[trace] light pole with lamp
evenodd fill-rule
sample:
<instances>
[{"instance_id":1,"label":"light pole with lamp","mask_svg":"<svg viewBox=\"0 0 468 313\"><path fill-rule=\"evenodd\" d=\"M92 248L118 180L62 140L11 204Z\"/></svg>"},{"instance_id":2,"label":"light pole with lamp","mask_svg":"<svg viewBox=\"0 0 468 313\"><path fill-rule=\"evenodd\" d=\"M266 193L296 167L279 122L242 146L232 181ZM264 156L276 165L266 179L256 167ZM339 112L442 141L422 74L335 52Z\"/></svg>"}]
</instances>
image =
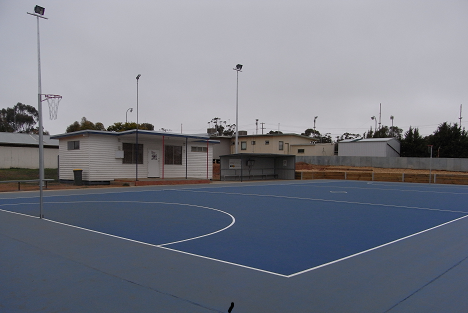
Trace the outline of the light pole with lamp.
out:
<instances>
[{"instance_id":1,"label":"light pole with lamp","mask_svg":"<svg viewBox=\"0 0 468 313\"><path fill-rule=\"evenodd\" d=\"M42 210L43 208L43 192L44 170L44 151L43 132L42 109L42 98L41 75L40 48L39 18L45 19L49 19L43 16L45 12L45 8L36 5L34 9L34 13L26 13L30 15L36 16L37 20L37 43L38 65L38 101L39 135L39 178L40 200L40 211L39 218L43 218Z\"/></svg>"},{"instance_id":2,"label":"light pole with lamp","mask_svg":"<svg viewBox=\"0 0 468 313\"><path fill-rule=\"evenodd\" d=\"M127 117L128 111L133 112L133 108L129 108L128 110L127 108L126 115L126 125L128 122Z\"/></svg>"},{"instance_id":3,"label":"light pole with lamp","mask_svg":"<svg viewBox=\"0 0 468 313\"><path fill-rule=\"evenodd\" d=\"M139 79L141 76L141 74L138 74L136 78L137 84L137 97L136 102L137 106L136 113L137 117L136 128L136 181L138 181L138 167L139 157L138 138L138 127L139 129L138 120L138 106L139 98L138 100L139 94L138 86L139 80Z\"/></svg>"},{"instance_id":4,"label":"light pole with lamp","mask_svg":"<svg viewBox=\"0 0 468 313\"><path fill-rule=\"evenodd\" d=\"M237 79L236 98L236 128L235 147L235 152L237 155L238 151L238 87L239 85L238 80L238 76L239 72L241 72L243 65L239 64L237 64L235 69L234 67L233 70L235 70L237 75Z\"/></svg>"}]
</instances>

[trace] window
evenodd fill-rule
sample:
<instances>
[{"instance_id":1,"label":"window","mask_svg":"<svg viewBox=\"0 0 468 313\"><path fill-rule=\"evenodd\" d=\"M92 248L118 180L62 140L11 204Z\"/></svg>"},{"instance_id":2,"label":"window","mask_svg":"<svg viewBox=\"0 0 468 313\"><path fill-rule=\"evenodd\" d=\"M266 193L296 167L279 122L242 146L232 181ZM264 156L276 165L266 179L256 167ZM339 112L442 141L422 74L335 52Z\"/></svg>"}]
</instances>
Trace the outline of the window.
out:
<instances>
[{"instance_id":1,"label":"window","mask_svg":"<svg viewBox=\"0 0 468 313\"><path fill-rule=\"evenodd\" d=\"M174 146L166 145L165 148L165 159L164 163L167 165L182 165L182 146Z\"/></svg>"},{"instance_id":2,"label":"window","mask_svg":"<svg viewBox=\"0 0 468 313\"><path fill-rule=\"evenodd\" d=\"M283 150L284 148L284 142L283 141L279 141L279 150Z\"/></svg>"},{"instance_id":3,"label":"window","mask_svg":"<svg viewBox=\"0 0 468 313\"><path fill-rule=\"evenodd\" d=\"M265 145L269 145L269 140L265 140Z\"/></svg>"},{"instance_id":4,"label":"window","mask_svg":"<svg viewBox=\"0 0 468 313\"><path fill-rule=\"evenodd\" d=\"M79 150L80 148L80 141L69 141L67 142L68 150Z\"/></svg>"},{"instance_id":5,"label":"window","mask_svg":"<svg viewBox=\"0 0 468 313\"><path fill-rule=\"evenodd\" d=\"M205 152L206 154L207 150L207 147L199 146L191 146L191 152Z\"/></svg>"},{"instance_id":6,"label":"window","mask_svg":"<svg viewBox=\"0 0 468 313\"><path fill-rule=\"evenodd\" d=\"M122 163L125 164L136 164L137 156L137 145L132 143L123 143L124 159L123 157ZM143 144L138 144L138 164L143 164Z\"/></svg>"},{"instance_id":7,"label":"window","mask_svg":"<svg viewBox=\"0 0 468 313\"><path fill-rule=\"evenodd\" d=\"M256 141L251 141L251 145L256 145Z\"/></svg>"},{"instance_id":8,"label":"window","mask_svg":"<svg viewBox=\"0 0 468 313\"><path fill-rule=\"evenodd\" d=\"M246 141L242 141L241 144L241 150L246 150L247 148L247 142Z\"/></svg>"},{"instance_id":9,"label":"window","mask_svg":"<svg viewBox=\"0 0 468 313\"><path fill-rule=\"evenodd\" d=\"M305 149L298 149L298 153L305 153Z\"/></svg>"}]
</instances>

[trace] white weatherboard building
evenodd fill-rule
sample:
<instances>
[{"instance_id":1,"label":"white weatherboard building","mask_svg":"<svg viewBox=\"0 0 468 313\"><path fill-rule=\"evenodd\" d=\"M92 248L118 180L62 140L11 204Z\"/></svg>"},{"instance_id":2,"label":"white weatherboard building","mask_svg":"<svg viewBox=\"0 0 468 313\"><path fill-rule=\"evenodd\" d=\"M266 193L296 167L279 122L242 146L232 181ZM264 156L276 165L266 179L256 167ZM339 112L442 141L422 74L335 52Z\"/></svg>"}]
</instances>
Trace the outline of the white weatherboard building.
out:
<instances>
[{"instance_id":1,"label":"white weatherboard building","mask_svg":"<svg viewBox=\"0 0 468 313\"><path fill-rule=\"evenodd\" d=\"M138 130L138 148L136 144L136 130L120 132L114 132L87 130L75 132L57 135L50 137L59 140L59 153L60 157L59 176L61 181L74 181L74 169L81 169L83 181L88 184L105 183L121 178L131 178L135 179L138 171L138 179L145 178L187 178L212 179L212 171L213 145L220 142L211 139L207 136L177 134L144 130ZM137 161L137 147L139 157Z\"/></svg>"},{"instance_id":2,"label":"white weatherboard building","mask_svg":"<svg viewBox=\"0 0 468 313\"><path fill-rule=\"evenodd\" d=\"M0 132L0 168L20 168L39 169L39 135L33 134L18 133ZM44 147L44 168L57 168L58 165L59 141L51 139L48 135L43 135Z\"/></svg>"},{"instance_id":3,"label":"white weatherboard building","mask_svg":"<svg viewBox=\"0 0 468 313\"><path fill-rule=\"evenodd\" d=\"M343 140L338 142L338 156L351 156L374 157L400 157L400 142L393 138L367 138L365 139L355 139Z\"/></svg>"}]
</instances>

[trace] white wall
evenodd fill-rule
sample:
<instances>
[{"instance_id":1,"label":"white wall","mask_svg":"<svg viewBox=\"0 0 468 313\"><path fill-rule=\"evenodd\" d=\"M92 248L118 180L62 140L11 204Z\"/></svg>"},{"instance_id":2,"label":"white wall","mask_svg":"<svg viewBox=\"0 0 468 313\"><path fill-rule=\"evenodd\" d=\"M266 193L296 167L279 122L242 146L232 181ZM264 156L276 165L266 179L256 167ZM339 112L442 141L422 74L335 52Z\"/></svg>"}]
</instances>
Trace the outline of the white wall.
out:
<instances>
[{"instance_id":1,"label":"white wall","mask_svg":"<svg viewBox=\"0 0 468 313\"><path fill-rule=\"evenodd\" d=\"M338 142L338 156L351 156L374 157L398 157L399 155L396 151L400 152L400 143L396 140L392 140L390 141L370 141L342 142ZM393 149L388 145L392 145Z\"/></svg>"},{"instance_id":2,"label":"white wall","mask_svg":"<svg viewBox=\"0 0 468 313\"><path fill-rule=\"evenodd\" d=\"M135 178L136 174L136 164L123 164L121 159L116 157L116 152L122 149L122 143L135 143L130 139L108 135L93 135L89 136L81 136L60 138L60 179L65 180L73 180L73 169L83 169L83 180L88 181L111 181L117 178ZM162 137L154 136L150 139L139 138L139 143L143 145L143 164L138 164L138 178L148 178L148 149L152 149L159 150L160 154L160 177L169 178L185 178L186 174L185 145L185 138L166 137L164 143L166 145L180 145L183 147L182 152L182 165L163 165L163 146ZM212 179L212 168L213 144L209 145L208 160L206 152L191 152L191 145L202 146L206 147L206 143L191 143L189 140L188 147L188 153L187 176L191 178L207 178L207 159L208 161L208 178ZM80 140L80 150L68 150L67 141Z\"/></svg>"},{"instance_id":3,"label":"white wall","mask_svg":"<svg viewBox=\"0 0 468 313\"><path fill-rule=\"evenodd\" d=\"M39 168L39 147L20 147L4 146L0 146L0 168L27 168L34 169ZM59 149L44 148L44 168L57 168L58 164L57 158L59 154Z\"/></svg>"}]
</instances>

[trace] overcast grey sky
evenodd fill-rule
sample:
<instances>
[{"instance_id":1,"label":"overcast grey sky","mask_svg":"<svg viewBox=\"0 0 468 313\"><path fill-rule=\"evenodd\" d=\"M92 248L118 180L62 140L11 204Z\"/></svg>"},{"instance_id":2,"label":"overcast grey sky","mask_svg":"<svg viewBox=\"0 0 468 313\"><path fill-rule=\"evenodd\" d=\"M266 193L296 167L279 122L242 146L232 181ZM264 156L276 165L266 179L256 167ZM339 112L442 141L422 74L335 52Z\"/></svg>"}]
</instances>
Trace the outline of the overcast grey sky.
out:
<instances>
[{"instance_id":1,"label":"overcast grey sky","mask_svg":"<svg viewBox=\"0 0 468 313\"><path fill-rule=\"evenodd\" d=\"M441 122L459 123L460 105L464 104L468 117L468 1L435 0L413 1L364 1L190 0L77 1L51 0L1 0L0 5L0 108L13 107L17 102L37 106L37 65L36 18L25 13L32 12L36 4L45 7L47 20L40 20L42 77L42 93L63 95L57 120L49 121L47 104L44 108L44 127L52 134L63 133L68 125L84 117L93 122L102 122L106 127L116 122L125 122L127 108L136 108L136 75L141 74L139 82L139 122L153 123L156 130L164 128L186 133L203 133L214 116L235 124L236 88L236 73L233 69L237 63L245 65L239 76L239 129L252 134L256 133L255 119L264 124L265 132L279 129L283 132L300 133L313 126L314 116L318 116L316 126L321 133L331 133L333 138L346 132L362 134L375 124L371 116L379 117L379 103L382 103L382 125L391 125L390 115L394 115L394 125L406 130L411 126L419 128L423 135L431 134ZM128 114L129 121L136 121L136 110Z\"/></svg>"}]
</instances>

